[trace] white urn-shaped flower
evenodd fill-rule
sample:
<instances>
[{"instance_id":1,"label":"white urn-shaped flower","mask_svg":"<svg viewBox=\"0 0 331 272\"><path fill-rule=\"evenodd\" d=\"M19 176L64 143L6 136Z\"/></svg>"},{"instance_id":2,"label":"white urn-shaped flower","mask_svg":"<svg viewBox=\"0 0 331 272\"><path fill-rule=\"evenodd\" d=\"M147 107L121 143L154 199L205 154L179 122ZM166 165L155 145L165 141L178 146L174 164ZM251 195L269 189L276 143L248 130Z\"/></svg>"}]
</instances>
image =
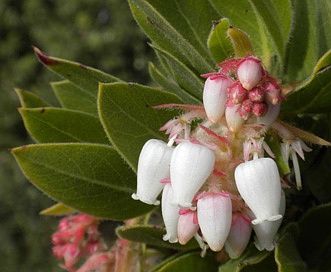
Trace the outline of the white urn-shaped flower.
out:
<instances>
[{"instance_id":1,"label":"white urn-shaped flower","mask_svg":"<svg viewBox=\"0 0 331 272\"><path fill-rule=\"evenodd\" d=\"M163 190L162 195L162 201L161 205L162 215L166 230L166 234L162 237L164 241L169 241L170 243L174 243L178 242L177 230L178 226L179 212L180 208L176 205L172 205L172 198L173 196L171 183L166 183Z\"/></svg>"},{"instance_id":2,"label":"white urn-shaped flower","mask_svg":"<svg viewBox=\"0 0 331 272\"><path fill-rule=\"evenodd\" d=\"M230 198L228 194L221 192L213 193L215 192L206 192L208 193L203 193L198 197L197 206L197 213L199 225L204 239L208 244L211 250L215 251L219 251L222 249L227 238L231 227L232 217L232 203Z\"/></svg>"},{"instance_id":3,"label":"white urn-shaped flower","mask_svg":"<svg viewBox=\"0 0 331 272\"><path fill-rule=\"evenodd\" d=\"M225 111L228 93L228 88L233 84L234 80L229 77L224 75L219 75L221 76L216 76L207 78L204 86L203 95L203 102L208 119L213 123L219 122L223 116Z\"/></svg>"},{"instance_id":4,"label":"white urn-shaped flower","mask_svg":"<svg viewBox=\"0 0 331 272\"><path fill-rule=\"evenodd\" d=\"M174 149L170 147L164 142L160 140L152 139L145 143L140 154L138 162L137 179L137 192L131 195L134 200L139 200L147 204L152 204L157 205L161 202L156 199L161 192L164 186L165 185L159 181L166 179L170 177L170 162L172 154Z\"/></svg>"},{"instance_id":5,"label":"white urn-shaped flower","mask_svg":"<svg viewBox=\"0 0 331 272\"><path fill-rule=\"evenodd\" d=\"M279 212L281 197L281 184L278 169L276 164L271 158L260 158L254 160L245 162L238 165L235 170L235 179L238 190L247 205L252 211L256 217L252 222L252 224L258 224L264 221L276 221L283 217Z\"/></svg>"},{"instance_id":6,"label":"white urn-shaped flower","mask_svg":"<svg viewBox=\"0 0 331 272\"><path fill-rule=\"evenodd\" d=\"M202 145L187 141L179 144L175 149L172 156L170 166L170 174L173 193L173 203L185 208L191 207L193 198L211 173L213 169L215 161L215 153L208 148Z\"/></svg>"}]
</instances>

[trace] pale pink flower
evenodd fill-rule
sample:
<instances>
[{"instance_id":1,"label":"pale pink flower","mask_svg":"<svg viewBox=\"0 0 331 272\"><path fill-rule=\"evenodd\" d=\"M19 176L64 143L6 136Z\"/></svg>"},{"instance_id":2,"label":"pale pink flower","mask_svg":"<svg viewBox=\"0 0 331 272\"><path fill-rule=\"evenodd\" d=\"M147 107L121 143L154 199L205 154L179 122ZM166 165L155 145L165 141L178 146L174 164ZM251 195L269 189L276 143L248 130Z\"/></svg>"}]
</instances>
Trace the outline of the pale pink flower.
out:
<instances>
[{"instance_id":1,"label":"pale pink flower","mask_svg":"<svg viewBox=\"0 0 331 272\"><path fill-rule=\"evenodd\" d=\"M237 75L237 76L239 80L245 89L249 91L252 89L258 84L261 79L263 75L263 69L261 65L260 60L252 56L250 56L245 58L238 64Z\"/></svg>"},{"instance_id":2,"label":"pale pink flower","mask_svg":"<svg viewBox=\"0 0 331 272\"><path fill-rule=\"evenodd\" d=\"M179 214L180 214L178 221L178 227L177 231L178 235L178 240L181 245L185 245L190 239L194 237L199 229L199 227L197 219L197 212L189 209L182 209L184 210L180 210Z\"/></svg>"},{"instance_id":3,"label":"pale pink flower","mask_svg":"<svg viewBox=\"0 0 331 272\"><path fill-rule=\"evenodd\" d=\"M212 251L219 251L222 249L227 238L231 227L232 213L232 205L231 200L228 194L223 192L206 192L199 195L197 203L197 213L199 225L204 239L207 243Z\"/></svg>"}]
</instances>

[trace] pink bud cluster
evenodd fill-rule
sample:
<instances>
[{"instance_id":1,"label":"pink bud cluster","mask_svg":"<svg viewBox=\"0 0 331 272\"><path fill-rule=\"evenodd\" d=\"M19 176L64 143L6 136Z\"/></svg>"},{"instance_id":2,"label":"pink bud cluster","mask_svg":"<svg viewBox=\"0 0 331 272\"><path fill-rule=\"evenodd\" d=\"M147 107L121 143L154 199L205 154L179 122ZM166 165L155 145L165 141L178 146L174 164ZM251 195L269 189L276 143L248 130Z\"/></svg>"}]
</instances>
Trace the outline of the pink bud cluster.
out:
<instances>
[{"instance_id":1,"label":"pink bud cluster","mask_svg":"<svg viewBox=\"0 0 331 272\"><path fill-rule=\"evenodd\" d=\"M137 191L132 197L147 204L159 205L158 198L162 191L161 209L166 233L163 238L171 243L186 244L193 236L204 251L209 248L213 251L225 250L231 258L238 258L245 249L251 238L251 232L255 233L255 245L260 250L273 250L277 239L277 233L285 213L285 198L277 165L274 160L275 156L265 140L267 134L278 135L284 142L278 147L282 152L282 158L285 164L291 159L294 165L298 189L302 186L296 153L303 159L303 151L311 151L297 136L292 133L277 119L281 102L283 98L278 80L271 77L263 67L260 60L252 56L237 58L220 63L221 71L204 75L206 80L203 92L204 107L172 104L159 106L155 108L178 108L184 110L183 114L167 122L160 130L169 135L169 143L154 139L146 142L139 157Z\"/></svg>"},{"instance_id":2,"label":"pink bud cluster","mask_svg":"<svg viewBox=\"0 0 331 272\"><path fill-rule=\"evenodd\" d=\"M74 266L76 265L81 258L85 258L92 257L89 263L99 262L100 266L105 263L109 262L109 255L101 253L105 248L100 234L98 230L99 220L91 216L84 214L78 214L76 215L71 215L62 219L59 224L57 233L56 231L52 236L53 245L53 254L58 258L64 260L63 268L69 271L77 271Z\"/></svg>"},{"instance_id":3,"label":"pink bud cluster","mask_svg":"<svg viewBox=\"0 0 331 272\"><path fill-rule=\"evenodd\" d=\"M220 122L225 113L226 121L230 130L237 131L245 122L252 123L258 123L265 126L270 126L277 117L280 109L280 103L283 99L279 85L279 81L271 77L263 67L259 59L252 56L248 56L244 58L238 58L225 61L218 65L222 68L216 73L209 73L202 76L207 78L204 88L203 95L204 106L209 120L214 123Z\"/></svg>"}]
</instances>

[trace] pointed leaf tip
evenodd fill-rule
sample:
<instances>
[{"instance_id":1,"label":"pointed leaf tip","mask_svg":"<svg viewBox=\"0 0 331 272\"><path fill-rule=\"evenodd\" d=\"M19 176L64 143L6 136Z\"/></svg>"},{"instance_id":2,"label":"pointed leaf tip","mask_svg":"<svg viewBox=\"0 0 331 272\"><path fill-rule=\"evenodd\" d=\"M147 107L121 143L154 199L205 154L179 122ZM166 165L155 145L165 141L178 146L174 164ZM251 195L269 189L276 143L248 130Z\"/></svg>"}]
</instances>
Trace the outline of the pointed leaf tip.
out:
<instances>
[{"instance_id":1,"label":"pointed leaf tip","mask_svg":"<svg viewBox=\"0 0 331 272\"><path fill-rule=\"evenodd\" d=\"M37 57L40 62L47 66L58 65L59 63L59 62L53 59L48 55L43 52L38 48L37 47L33 47L35 53Z\"/></svg>"}]
</instances>

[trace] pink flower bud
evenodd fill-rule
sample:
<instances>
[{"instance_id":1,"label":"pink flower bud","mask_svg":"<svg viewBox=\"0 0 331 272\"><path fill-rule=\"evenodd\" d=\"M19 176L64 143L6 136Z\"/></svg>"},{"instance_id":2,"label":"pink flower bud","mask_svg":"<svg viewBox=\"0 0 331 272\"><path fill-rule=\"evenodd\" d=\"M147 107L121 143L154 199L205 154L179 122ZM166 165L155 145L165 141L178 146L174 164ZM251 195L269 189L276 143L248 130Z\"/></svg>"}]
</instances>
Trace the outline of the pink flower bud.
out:
<instances>
[{"instance_id":1,"label":"pink flower bud","mask_svg":"<svg viewBox=\"0 0 331 272\"><path fill-rule=\"evenodd\" d=\"M169 240L170 243L174 243L178 242L177 231L179 215L179 208L177 205L173 205L172 202L173 194L172 187L170 183L166 183L162 194L162 206L161 204L162 211L162 215L166 230L167 233L163 236L163 240L165 241Z\"/></svg>"},{"instance_id":2,"label":"pink flower bud","mask_svg":"<svg viewBox=\"0 0 331 272\"><path fill-rule=\"evenodd\" d=\"M223 193L219 193L207 192L209 193L204 193L198 197L197 210L198 220L202 234L205 240L213 251L219 251L222 249L227 238L231 227L232 215L232 205L231 200L228 194Z\"/></svg>"},{"instance_id":3,"label":"pink flower bud","mask_svg":"<svg viewBox=\"0 0 331 272\"><path fill-rule=\"evenodd\" d=\"M203 101L206 113L208 118L211 122L216 123L220 121L224 114L225 109L227 100L227 92L228 88L233 84L233 80L229 77L222 75L213 78L209 77L206 81L204 86L203 97Z\"/></svg>"},{"instance_id":4,"label":"pink flower bud","mask_svg":"<svg viewBox=\"0 0 331 272\"><path fill-rule=\"evenodd\" d=\"M173 203L183 207L191 207L193 198L211 173L213 169L215 161L215 156L213 151L202 145L189 142L181 142L175 149L172 156L170 167L171 182L173 191Z\"/></svg>"},{"instance_id":5,"label":"pink flower bud","mask_svg":"<svg viewBox=\"0 0 331 272\"><path fill-rule=\"evenodd\" d=\"M264 115L257 117L257 123L260 124L264 125L267 130L277 118L279 114L280 110L281 103L279 103L275 105L271 104L268 104L267 112Z\"/></svg>"},{"instance_id":6,"label":"pink flower bud","mask_svg":"<svg viewBox=\"0 0 331 272\"><path fill-rule=\"evenodd\" d=\"M260 87L257 87L253 88L253 89L249 91L248 96L251 101L256 102L262 102L264 101L264 97L265 93L264 93L263 89L259 88Z\"/></svg>"},{"instance_id":7,"label":"pink flower bud","mask_svg":"<svg viewBox=\"0 0 331 272\"><path fill-rule=\"evenodd\" d=\"M229 235L225 244L225 249L228 254L229 254L230 258L235 259L241 256L241 255L245 249L250 239L252 228L251 229L250 219L240 213L237 213L233 214L232 224Z\"/></svg>"},{"instance_id":8,"label":"pink flower bud","mask_svg":"<svg viewBox=\"0 0 331 272\"><path fill-rule=\"evenodd\" d=\"M257 217L251 222L254 224L258 224L266 220L271 221L279 220L282 216L279 211L281 196L281 184L278 169L276 164L271 158L262 158L242 163L237 166L235 170L235 179L238 191L248 206Z\"/></svg>"},{"instance_id":9,"label":"pink flower bud","mask_svg":"<svg viewBox=\"0 0 331 272\"><path fill-rule=\"evenodd\" d=\"M236 81L229 89L229 100L232 104L236 104L241 103L246 99L247 99L247 90L243 88L243 87L239 81Z\"/></svg>"},{"instance_id":10,"label":"pink flower bud","mask_svg":"<svg viewBox=\"0 0 331 272\"><path fill-rule=\"evenodd\" d=\"M268 105L264 102L254 102L252 108L252 112L255 116L259 117L265 115L268 110Z\"/></svg>"},{"instance_id":11,"label":"pink flower bud","mask_svg":"<svg viewBox=\"0 0 331 272\"><path fill-rule=\"evenodd\" d=\"M138 163L137 180L137 193L131 195L134 200L139 200L147 204L151 204L158 205L160 202L156 199L162 190L164 186L160 181L170 177L170 161L173 149L161 140L151 139L145 143L140 154Z\"/></svg>"},{"instance_id":12,"label":"pink flower bud","mask_svg":"<svg viewBox=\"0 0 331 272\"><path fill-rule=\"evenodd\" d=\"M249 91L257 85L261 79L263 74L263 69L261 65L260 60L254 57L250 56L244 59L238 66L237 75L239 80L245 89Z\"/></svg>"},{"instance_id":13,"label":"pink flower bud","mask_svg":"<svg viewBox=\"0 0 331 272\"><path fill-rule=\"evenodd\" d=\"M241 106L241 104L236 104L238 105L228 105L225 112L226 122L228 127L230 131L237 132L245 122L245 119L242 118L239 112L239 110Z\"/></svg>"},{"instance_id":14,"label":"pink flower bud","mask_svg":"<svg viewBox=\"0 0 331 272\"><path fill-rule=\"evenodd\" d=\"M199 227L196 216L196 211L188 210L190 209L180 210L180 214L178 222L178 231L177 229L179 244L184 245L196 234L199 229Z\"/></svg>"},{"instance_id":15,"label":"pink flower bud","mask_svg":"<svg viewBox=\"0 0 331 272\"><path fill-rule=\"evenodd\" d=\"M241 105L240 110L239 108L239 113L241 117L245 120L247 120L251 115L251 114L253 107L253 103L250 99L246 99Z\"/></svg>"},{"instance_id":16,"label":"pink flower bud","mask_svg":"<svg viewBox=\"0 0 331 272\"><path fill-rule=\"evenodd\" d=\"M274 82L270 81L266 81L263 85L263 87L265 90L265 97L267 102L271 104L276 105L281 99L281 91L279 85Z\"/></svg>"}]
</instances>

